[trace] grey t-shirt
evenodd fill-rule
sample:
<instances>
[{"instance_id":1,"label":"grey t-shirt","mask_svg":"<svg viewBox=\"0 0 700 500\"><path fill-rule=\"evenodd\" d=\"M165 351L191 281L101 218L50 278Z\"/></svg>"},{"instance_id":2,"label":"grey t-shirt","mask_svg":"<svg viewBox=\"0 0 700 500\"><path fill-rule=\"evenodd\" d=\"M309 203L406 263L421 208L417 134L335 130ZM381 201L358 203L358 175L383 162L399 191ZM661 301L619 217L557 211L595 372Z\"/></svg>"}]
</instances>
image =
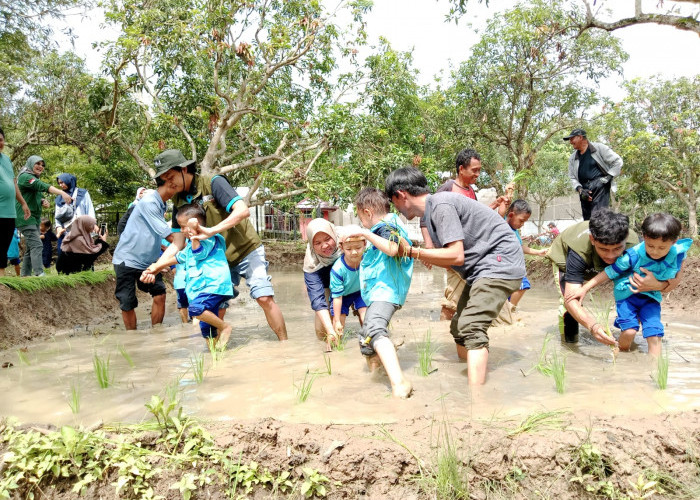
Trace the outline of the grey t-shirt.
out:
<instances>
[{"instance_id":1,"label":"grey t-shirt","mask_svg":"<svg viewBox=\"0 0 700 500\"><path fill-rule=\"evenodd\" d=\"M423 219L436 248L443 247L455 241L463 240L465 260L463 266L452 266L471 285L476 279L485 277L503 279L522 279L525 275L525 265L523 252L513 230L498 213L481 203L455 193L440 193L427 196Z\"/></svg>"}]
</instances>

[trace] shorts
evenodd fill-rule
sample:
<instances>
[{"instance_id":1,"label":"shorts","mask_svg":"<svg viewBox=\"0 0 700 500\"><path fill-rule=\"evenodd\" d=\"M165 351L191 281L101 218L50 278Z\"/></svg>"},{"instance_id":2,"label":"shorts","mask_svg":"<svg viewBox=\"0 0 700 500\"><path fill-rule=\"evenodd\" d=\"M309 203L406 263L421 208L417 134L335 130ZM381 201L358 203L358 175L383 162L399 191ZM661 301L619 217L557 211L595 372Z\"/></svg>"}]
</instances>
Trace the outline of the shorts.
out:
<instances>
[{"instance_id":1,"label":"shorts","mask_svg":"<svg viewBox=\"0 0 700 500\"><path fill-rule=\"evenodd\" d=\"M527 290L531 289L531 284L528 279L526 275L522 280L519 290Z\"/></svg>"},{"instance_id":2,"label":"shorts","mask_svg":"<svg viewBox=\"0 0 700 500\"><path fill-rule=\"evenodd\" d=\"M156 274L156 279L154 284L147 284L139 281L143 270L129 267L123 264L114 264L116 279L116 285L115 296L119 302L121 311L130 311L134 309L138 306L138 301L136 295L136 286L140 290L148 293L153 297L166 294L166 288L160 273Z\"/></svg>"},{"instance_id":3,"label":"shorts","mask_svg":"<svg viewBox=\"0 0 700 500\"><path fill-rule=\"evenodd\" d=\"M375 301L368 306L366 312L363 326L358 336L360 346L360 350L363 355L368 356L375 354L373 346L375 341L382 337L388 337L388 326L392 316L401 306L393 303L380 301Z\"/></svg>"},{"instance_id":4,"label":"shorts","mask_svg":"<svg viewBox=\"0 0 700 500\"><path fill-rule=\"evenodd\" d=\"M350 310L351 305L356 311L361 308L366 308L367 306L364 302L361 296L361 291L358 291L342 297L342 302L340 314L348 316ZM333 306L333 302L331 299L330 304L330 310L331 316L334 316Z\"/></svg>"},{"instance_id":5,"label":"shorts","mask_svg":"<svg viewBox=\"0 0 700 500\"><path fill-rule=\"evenodd\" d=\"M479 278L471 286L467 283L457 305L457 311L450 324L450 331L456 343L468 349L478 349L490 346L487 331L493 320L497 318L501 309L508 297L522 285L522 279L511 280L492 278Z\"/></svg>"},{"instance_id":6,"label":"shorts","mask_svg":"<svg viewBox=\"0 0 700 500\"><path fill-rule=\"evenodd\" d=\"M177 307L178 309L187 308L189 307L189 302L187 296L185 292L185 289L175 289L175 291L177 295Z\"/></svg>"},{"instance_id":7,"label":"shorts","mask_svg":"<svg viewBox=\"0 0 700 500\"><path fill-rule=\"evenodd\" d=\"M242 277L246 279L246 283L250 290L250 298L257 299L264 296L274 296L274 291L271 282L271 278L267 273L269 264L265 257L264 245L261 245L246 256L243 260L234 266L230 266L231 279L233 287L233 298L236 298L240 293L237 289ZM222 308L229 307L226 303Z\"/></svg>"},{"instance_id":8,"label":"shorts","mask_svg":"<svg viewBox=\"0 0 700 500\"><path fill-rule=\"evenodd\" d=\"M661 304L654 299L646 295L640 294L634 294L627 298L616 302L617 317L614 323L615 326L621 330L633 330L638 331L640 322L642 327L642 333L644 338L653 337L664 337L664 328L660 318L661 314Z\"/></svg>"},{"instance_id":9,"label":"shorts","mask_svg":"<svg viewBox=\"0 0 700 500\"><path fill-rule=\"evenodd\" d=\"M231 297L230 295L223 295L202 293L189 302L188 312L191 318L198 317L206 311L212 312L214 315L218 315L222 303L226 303ZM200 320L200 329L203 337L207 338L216 337L215 328L205 322Z\"/></svg>"},{"instance_id":10,"label":"shorts","mask_svg":"<svg viewBox=\"0 0 700 500\"><path fill-rule=\"evenodd\" d=\"M14 265L18 265L21 263L21 259L18 257L14 258L8 258L8 260L9 264Z\"/></svg>"}]
</instances>

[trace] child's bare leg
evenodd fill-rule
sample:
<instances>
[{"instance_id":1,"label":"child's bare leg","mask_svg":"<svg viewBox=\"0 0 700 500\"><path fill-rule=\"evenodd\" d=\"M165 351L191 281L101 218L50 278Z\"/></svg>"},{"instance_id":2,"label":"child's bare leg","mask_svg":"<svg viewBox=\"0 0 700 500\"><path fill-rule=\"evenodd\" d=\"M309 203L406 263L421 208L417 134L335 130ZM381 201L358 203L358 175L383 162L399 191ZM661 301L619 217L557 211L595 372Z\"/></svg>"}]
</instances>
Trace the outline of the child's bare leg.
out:
<instances>
[{"instance_id":1,"label":"child's bare leg","mask_svg":"<svg viewBox=\"0 0 700 500\"><path fill-rule=\"evenodd\" d=\"M392 386L392 393L395 397L406 398L410 396L412 389L411 383L405 378L400 366L396 350L391 340L386 337L381 337L374 342L373 347L380 359L386 371Z\"/></svg>"},{"instance_id":2,"label":"child's bare leg","mask_svg":"<svg viewBox=\"0 0 700 500\"><path fill-rule=\"evenodd\" d=\"M622 331L620 336L618 340L619 347L621 351L629 351L630 348L634 340L635 336L637 332L635 329L628 329Z\"/></svg>"},{"instance_id":3,"label":"child's bare leg","mask_svg":"<svg viewBox=\"0 0 700 500\"><path fill-rule=\"evenodd\" d=\"M188 313L188 308L180 308L178 309L182 324L183 323L187 323L189 318Z\"/></svg>"},{"instance_id":4,"label":"child's bare leg","mask_svg":"<svg viewBox=\"0 0 700 500\"><path fill-rule=\"evenodd\" d=\"M647 337L648 349L648 354L654 357L660 356L661 352L662 341L662 337L658 336L651 337Z\"/></svg>"},{"instance_id":5,"label":"child's bare leg","mask_svg":"<svg viewBox=\"0 0 700 500\"><path fill-rule=\"evenodd\" d=\"M15 268L16 276L20 276L20 267L19 265L15 265L14 268Z\"/></svg>"},{"instance_id":6,"label":"child's bare leg","mask_svg":"<svg viewBox=\"0 0 700 500\"><path fill-rule=\"evenodd\" d=\"M519 302L525 294L526 290L518 290L514 292L511 295L509 300L512 306L517 306Z\"/></svg>"},{"instance_id":7,"label":"child's bare leg","mask_svg":"<svg viewBox=\"0 0 700 500\"><path fill-rule=\"evenodd\" d=\"M367 308L365 307L364 307L357 309L357 310L359 317L360 325L362 326L364 323L365 313Z\"/></svg>"},{"instance_id":8,"label":"child's bare leg","mask_svg":"<svg viewBox=\"0 0 700 500\"><path fill-rule=\"evenodd\" d=\"M206 323L217 329L218 333L216 339L216 343L222 343L225 345L229 339L233 328L226 322L210 311L205 311L196 318Z\"/></svg>"},{"instance_id":9,"label":"child's bare leg","mask_svg":"<svg viewBox=\"0 0 700 500\"><path fill-rule=\"evenodd\" d=\"M381 361L378 356L376 354L369 356L365 356L365 357L369 371L372 373L376 370L381 366Z\"/></svg>"}]
</instances>

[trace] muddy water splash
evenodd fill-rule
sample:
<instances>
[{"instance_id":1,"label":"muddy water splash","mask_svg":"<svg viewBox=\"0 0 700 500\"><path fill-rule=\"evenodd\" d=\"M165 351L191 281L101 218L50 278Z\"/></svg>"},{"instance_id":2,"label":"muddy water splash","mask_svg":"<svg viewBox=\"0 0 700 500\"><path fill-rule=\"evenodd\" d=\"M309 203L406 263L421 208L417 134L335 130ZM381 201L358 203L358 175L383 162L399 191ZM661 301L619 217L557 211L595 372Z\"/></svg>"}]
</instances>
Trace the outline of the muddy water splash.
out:
<instances>
[{"instance_id":1,"label":"muddy water splash","mask_svg":"<svg viewBox=\"0 0 700 500\"><path fill-rule=\"evenodd\" d=\"M90 425L99 421L137 422L148 417L144 404L154 394L165 395L168 385L177 389L187 413L218 420L272 417L288 421L316 423L378 423L446 412L454 419L514 415L565 408L577 413L644 414L700 408L700 372L696 369L700 356L700 331L688 318L663 316L668 323L665 344L670 354L668 390L657 390L651 378L652 370L643 339L638 335L639 347L613 361L609 348L594 341L582 330L579 345L561 344L557 328L558 297L552 287L540 287L528 292L521 303L521 321L515 326L490 328L491 343L487 384L476 393L469 391L465 363L458 360L447 322L438 322L439 301L444 285L444 272L417 269L405 307L395 314L391 327L401 365L415 387L414 396L406 401L392 399L387 378L381 373L370 374L353 337L344 351L329 354L331 375L327 375L322 344L313 333L313 320L300 271L273 272L277 301L285 314L290 340L279 344L256 303L247 296L234 304L226 317L235 325L229 351L215 367L200 335L191 325L178 325L171 302L167 325L148 330L142 320L139 331L108 330L96 335L61 334L18 355L16 351L0 353L2 361L12 361L15 367L0 370L0 415L14 415L24 422L79 423ZM533 370L547 335L553 336L548 348L559 350L566 358L566 393L557 394L553 380ZM438 348L432 363L437 370L427 377L418 376L418 347L429 329ZM95 353L110 363L111 387L99 389L92 365ZM297 394L307 372L316 374L307 402L299 403ZM202 384L195 382L191 360L200 354L205 358L205 376ZM73 386L80 395L80 413L73 415L68 404ZM356 332L360 328L356 318L350 318L346 329ZM125 350L134 366L120 353Z\"/></svg>"}]
</instances>

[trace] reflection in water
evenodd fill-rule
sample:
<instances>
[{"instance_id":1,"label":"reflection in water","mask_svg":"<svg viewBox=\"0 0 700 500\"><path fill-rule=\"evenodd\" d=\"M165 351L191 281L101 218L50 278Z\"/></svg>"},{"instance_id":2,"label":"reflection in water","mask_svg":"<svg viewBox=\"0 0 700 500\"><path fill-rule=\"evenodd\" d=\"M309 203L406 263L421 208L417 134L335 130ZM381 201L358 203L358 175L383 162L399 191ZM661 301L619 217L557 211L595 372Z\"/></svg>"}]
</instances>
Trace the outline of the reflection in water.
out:
<instances>
[{"instance_id":1,"label":"reflection in water","mask_svg":"<svg viewBox=\"0 0 700 500\"><path fill-rule=\"evenodd\" d=\"M386 422L447 411L452 419L520 414L558 408L581 412L636 414L699 408L700 375L694 367L699 359L698 329L682 318L673 318L667 328L666 344L672 360L667 391L655 390L644 342L631 353L621 353L614 364L608 348L592 340L582 329L579 345L561 344L558 337L556 310L559 299L553 289L536 288L527 293L521 303L523 325L490 329L491 343L487 384L476 395L470 392L466 378L466 365L457 358L447 322L438 322L440 296L444 287L443 271L417 268L406 305L392 318L392 338L405 340L398 352L402 367L415 385L414 397L404 402L393 398L385 374L370 374L353 338L344 352L330 353L332 375L317 376L307 402L298 404L296 393L307 371L326 372L322 343L315 339L312 316L300 271L273 272L276 296L287 322L290 340L280 344L267 325L262 311L246 294L233 305L227 318L234 324L230 353L214 368L199 333L190 325L176 325L174 308L169 306L170 325L134 332L119 330L76 336L58 335L52 340L30 347L22 364L15 351L0 353L0 361L13 361L15 368L0 370L1 415L14 415L26 422L79 423L90 425L98 420L133 422L148 417L143 405L156 393L164 394L167 384L178 384L186 412L213 419L244 419L270 416L288 421L326 423ZM556 393L553 380L530 369L537 362L546 334L554 336L549 346L562 350L566 355L567 389L563 396ZM419 377L417 348L428 329L439 347L432 364L438 370L428 377ZM114 386L99 390L91 363L95 353L109 360ZM207 372L203 384L195 384L190 360L198 354L205 355ZM67 402L73 386L80 389L82 411L73 417ZM357 319L350 318L347 329L358 332ZM134 367L120 354L120 347L133 359Z\"/></svg>"}]
</instances>

